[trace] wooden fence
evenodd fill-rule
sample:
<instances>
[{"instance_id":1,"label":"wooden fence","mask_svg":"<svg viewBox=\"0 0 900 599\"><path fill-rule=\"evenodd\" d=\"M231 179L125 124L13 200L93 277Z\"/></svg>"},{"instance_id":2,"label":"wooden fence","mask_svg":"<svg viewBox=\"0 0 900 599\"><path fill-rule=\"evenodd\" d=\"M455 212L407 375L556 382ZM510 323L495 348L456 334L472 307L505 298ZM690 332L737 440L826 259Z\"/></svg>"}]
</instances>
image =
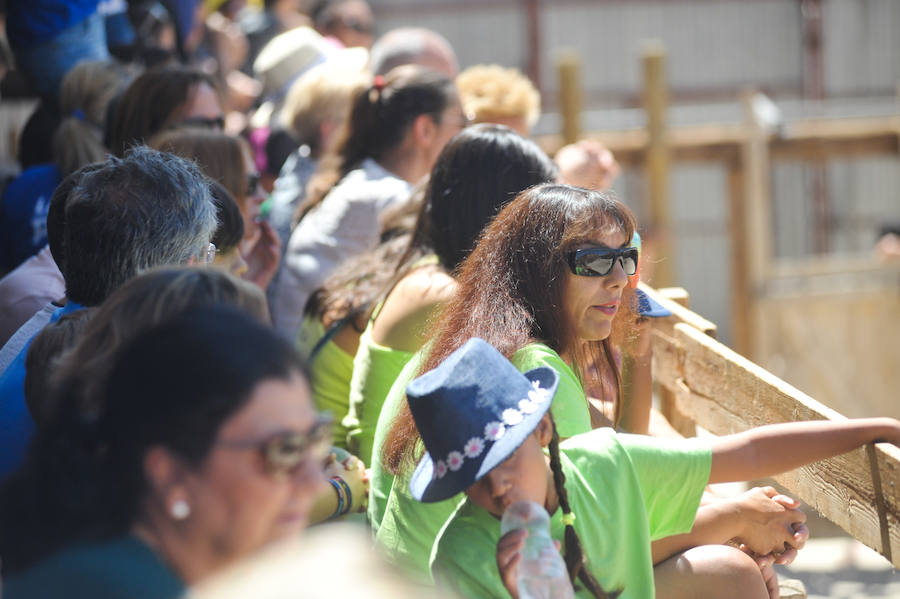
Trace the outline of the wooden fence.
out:
<instances>
[{"instance_id":1,"label":"wooden fence","mask_svg":"<svg viewBox=\"0 0 900 599\"><path fill-rule=\"evenodd\" d=\"M732 434L765 424L809 420L842 420L844 416L820 403L714 339L716 326L669 298L665 291L659 292L642 284L644 290L673 311L673 317L653 320L653 375L662 395L662 411L681 432L691 435L695 425L717 435ZM826 518L840 526L852 536L886 557L895 567L900 568L900 448L887 444L872 445L777 476L776 480Z\"/></svg>"}]
</instances>

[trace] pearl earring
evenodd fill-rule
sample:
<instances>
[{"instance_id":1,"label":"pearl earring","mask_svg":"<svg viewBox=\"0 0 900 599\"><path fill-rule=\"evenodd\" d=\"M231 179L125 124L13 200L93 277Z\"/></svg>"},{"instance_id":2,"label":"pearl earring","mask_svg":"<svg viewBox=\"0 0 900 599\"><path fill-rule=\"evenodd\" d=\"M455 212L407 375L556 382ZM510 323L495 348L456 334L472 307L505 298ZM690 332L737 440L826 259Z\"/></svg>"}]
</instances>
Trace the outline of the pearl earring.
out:
<instances>
[{"instance_id":1,"label":"pearl earring","mask_svg":"<svg viewBox=\"0 0 900 599\"><path fill-rule=\"evenodd\" d=\"M179 499L172 503L170 510L172 517L177 520L185 520L190 514L191 510L187 501L183 499Z\"/></svg>"}]
</instances>

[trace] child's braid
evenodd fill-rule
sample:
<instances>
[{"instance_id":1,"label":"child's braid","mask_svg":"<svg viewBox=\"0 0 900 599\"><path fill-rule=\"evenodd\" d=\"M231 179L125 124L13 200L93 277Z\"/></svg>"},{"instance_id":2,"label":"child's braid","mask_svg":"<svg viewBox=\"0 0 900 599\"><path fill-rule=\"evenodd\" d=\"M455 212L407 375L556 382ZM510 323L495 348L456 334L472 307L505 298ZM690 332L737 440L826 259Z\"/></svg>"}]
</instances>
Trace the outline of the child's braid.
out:
<instances>
[{"instance_id":1,"label":"child's braid","mask_svg":"<svg viewBox=\"0 0 900 599\"><path fill-rule=\"evenodd\" d=\"M564 558L571 581L574 585L577 578L597 599L613 599L619 595L621 591L609 594L604 591L600 584L591 574L585 566L586 562L580 540L572 524L565 524L565 533ZM565 486L565 476L562 470L559 447L559 436L551 417L551 423L553 427L552 438L549 446L550 464L556 491L560 507L565 515L572 514Z\"/></svg>"}]
</instances>

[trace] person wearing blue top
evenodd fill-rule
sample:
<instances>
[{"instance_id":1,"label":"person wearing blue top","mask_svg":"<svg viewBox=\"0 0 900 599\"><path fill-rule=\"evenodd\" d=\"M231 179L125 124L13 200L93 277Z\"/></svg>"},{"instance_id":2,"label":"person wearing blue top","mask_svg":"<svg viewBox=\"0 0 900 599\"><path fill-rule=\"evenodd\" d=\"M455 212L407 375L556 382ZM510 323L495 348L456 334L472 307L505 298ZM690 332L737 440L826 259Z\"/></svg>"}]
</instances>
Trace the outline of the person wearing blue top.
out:
<instances>
[{"instance_id":1,"label":"person wearing blue top","mask_svg":"<svg viewBox=\"0 0 900 599\"><path fill-rule=\"evenodd\" d=\"M110 157L106 162L85 167L66 178L60 186L65 218L63 237L65 256L60 266L66 283L67 305L52 315L53 320L82 306L98 306L114 290L138 273L155 266L211 260L215 252L209 243L216 226L215 210L206 179L194 164L170 154L161 153L139 145L122 159ZM33 424L25 406L24 388L26 344L0 377L0 420L4 423L0 443L0 479L5 478L21 461L23 450L31 436Z\"/></svg>"},{"instance_id":2,"label":"person wearing blue top","mask_svg":"<svg viewBox=\"0 0 900 599\"><path fill-rule=\"evenodd\" d=\"M99 0L27 0L7 3L6 33L18 67L34 90L43 97L55 98L64 75L81 60L105 60L109 58L104 19L98 12Z\"/></svg>"}]
</instances>

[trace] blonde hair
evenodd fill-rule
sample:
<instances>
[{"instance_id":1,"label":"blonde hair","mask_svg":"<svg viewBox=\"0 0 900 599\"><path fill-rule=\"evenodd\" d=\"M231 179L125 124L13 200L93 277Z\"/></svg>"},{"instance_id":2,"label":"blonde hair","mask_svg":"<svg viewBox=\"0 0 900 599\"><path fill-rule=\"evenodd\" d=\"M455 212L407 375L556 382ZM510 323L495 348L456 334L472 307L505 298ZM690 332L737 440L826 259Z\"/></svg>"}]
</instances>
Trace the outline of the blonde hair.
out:
<instances>
[{"instance_id":1,"label":"blonde hair","mask_svg":"<svg viewBox=\"0 0 900 599\"><path fill-rule=\"evenodd\" d=\"M540 94L531 81L515 68L505 68L499 65L475 65L466 69L457 76L456 83L462 106L467 117L475 123L482 122L490 122L496 118L524 118L529 128L534 126L540 114Z\"/></svg>"},{"instance_id":2,"label":"blonde hair","mask_svg":"<svg viewBox=\"0 0 900 599\"><path fill-rule=\"evenodd\" d=\"M319 127L326 122L333 122L337 128L347 119L351 100L357 93L370 84L370 75L364 70L368 54L360 48L344 49L341 55L315 67L306 72L291 86L279 117L282 124L293 132L301 143L308 146L313 157L318 156L324 150Z\"/></svg>"},{"instance_id":3,"label":"blonde hair","mask_svg":"<svg viewBox=\"0 0 900 599\"><path fill-rule=\"evenodd\" d=\"M52 154L64 177L85 165L105 160L109 150L103 145L103 134L109 102L128 85L136 73L133 69L112 61L82 61L70 70L62 81L59 101L62 118L52 138L51 146Z\"/></svg>"}]
</instances>

